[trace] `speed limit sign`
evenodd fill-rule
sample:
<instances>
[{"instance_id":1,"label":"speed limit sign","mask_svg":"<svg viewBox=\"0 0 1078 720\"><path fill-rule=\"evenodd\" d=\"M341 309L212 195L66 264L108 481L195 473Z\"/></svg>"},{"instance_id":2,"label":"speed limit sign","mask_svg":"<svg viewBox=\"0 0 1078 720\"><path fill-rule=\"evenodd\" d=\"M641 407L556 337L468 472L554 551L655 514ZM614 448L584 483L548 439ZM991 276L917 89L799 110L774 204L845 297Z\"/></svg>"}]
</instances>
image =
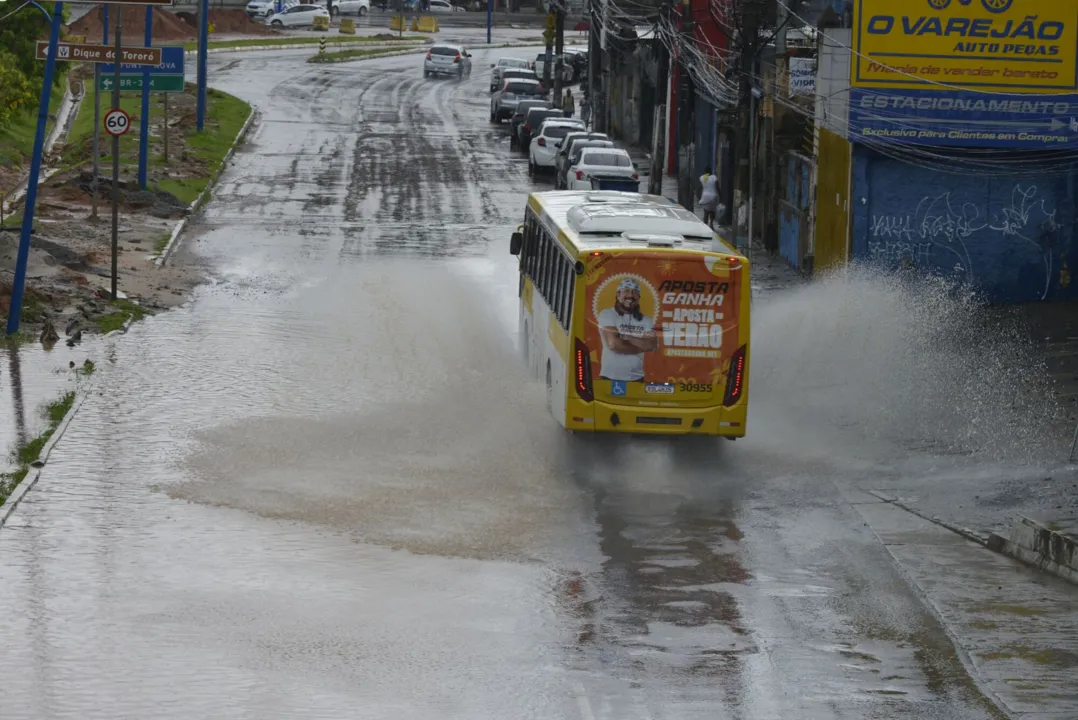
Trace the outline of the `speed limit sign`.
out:
<instances>
[{"instance_id":1,"label":"speed limit sign","mask_svg":"<svg viewBox=\"0 0 1078 720\"><path fill-rule=\"evenodd\" d=\"M120 136L128 132L130 128L130 119L127 113L121 109L112 109L104 116L104 128L107 133L113 136Z\"/></svg>"}]
</instances>

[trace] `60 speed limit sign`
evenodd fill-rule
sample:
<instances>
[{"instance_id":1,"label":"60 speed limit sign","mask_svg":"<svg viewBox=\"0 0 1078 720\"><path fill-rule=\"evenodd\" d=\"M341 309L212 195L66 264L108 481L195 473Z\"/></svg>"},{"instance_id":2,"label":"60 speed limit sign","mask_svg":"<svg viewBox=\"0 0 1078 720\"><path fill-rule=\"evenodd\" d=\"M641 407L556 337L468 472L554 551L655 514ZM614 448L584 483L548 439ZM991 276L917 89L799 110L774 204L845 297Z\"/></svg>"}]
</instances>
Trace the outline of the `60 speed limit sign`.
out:
<instances>
[{"instance_id":1,"label":"60 speed limit sign","mask_svg":"<svg viewBox=\"0 0 1078 720\"><path fill-rule=\"evenodd\" d=\"M104 117L104 129L109 135L116 136L120 136L128 132L130 128L130 119L127 113L121 109L112 109Z\"/></svg>"}]
</instances>

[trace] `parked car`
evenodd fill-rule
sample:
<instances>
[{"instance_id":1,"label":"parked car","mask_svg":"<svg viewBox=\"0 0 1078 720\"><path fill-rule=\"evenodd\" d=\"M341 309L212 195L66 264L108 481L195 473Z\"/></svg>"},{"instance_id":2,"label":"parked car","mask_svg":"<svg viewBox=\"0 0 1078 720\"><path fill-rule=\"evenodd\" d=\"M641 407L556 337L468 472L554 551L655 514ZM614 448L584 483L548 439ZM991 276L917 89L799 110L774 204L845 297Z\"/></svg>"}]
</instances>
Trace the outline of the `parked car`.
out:
<instances>
[{"instance_id":1,"label":"parked car","mask_svg":"<svg viewBox=\"0 0 1078 720\"><path fill-rule=\"evenodd\" d=\"M517 138L518 146L524 154L528 155L533 131L537 130L541 122L549 118L557 118L566 119L564 111L556 108L531 108L526 114L517 131ZM575 122L584 130L582 121L577 119Z\"/></svg>"},{"instance_id":2,"label":"parked car","mask_svg":"<svg viewBox=\"0 0 1078 720\"><path fill-rule=\"evenodd\" d=\"M528 80L534 80L535 76L531 70L526 68L501 68L498 74L500 78L496 87L492 78L491 92L495 91L503 84L505 80L519 79ZM541 82L539 87L542 88Z\"/></svg>"},{"instance_id":3,"label":"parked car","mask_svg":"<svg viewBox=\"0 0 1078 720\"><path fill-rule=\"evenodd\" d=\"M537 55L536 59L533 64L533 68L538 79L542 80L544 77L545 59L546 57L545 52ZM572 63L566 60L563 53L562 76L562 83L570 83L573 78L573 68ZM556 61L557 55L552 54L551 80L553 83L554 77L554 70L557 65Z\"/></svg>"},{"instance_id":4,"label":"parked car","mask_svg":"<svg viewBox=\"0 0 1078 720\"><path fill-rule=\"evenodd\" d=\"M455 45L439 44L430 48L424 60L424 78L433 75L455 75L460 79L466 76L470 76L472 67L471 56L462 45Z\"/></svg>"},{"instance_id":5,"label":"parked car","mask_svg":"<svg viewBox=\"0 0 1078 720\"><path fill-rule=\"evenodd\" d=\"M253 19L265 20L277 12L277 4L276 0L253 0L246 5L245 10L249 17ZM297 0L287 0L281 6L282 10L292 5L297 4Z\"/></svg>"},{"instance_id":6,"label":"parked car","mask_svg":"<svg viewBox=\"0 0 1078 720\"><path fill-rule=\"evenodd\" d=\"M537 107L549 109L551 106L551 102L545 99L527 100L519 102L515 110L510 118L510 149L516 145L518 138L518 129L524 118L528 110Z\"/></svg>"},{"instance_id":7,"label":"parked car","mask_svg":"<svg viewBox=\"0 0 1078 720\"><path fill-rule=\"evenodd\" d=\"M361 17L366 15L370 12L371 6L371 0L335 0L331 10L331 14L336 15L341 15L354 14Z\"/></svg>"},{"instance_id":8,"label":"parked car","mask_svg":"<svg viewBox=\"0 0 1078 720\"><path fill-rule=\"evenodd\" d=\"M555 157L555 189L564 189L565 174L568 168L568 160L576 149L583 147L615 147L613 143L606 134L594 132L572 132L556 144L557 150Z\"/></svg>"},{"instance_id":9,"label":"parked car","mask_svg":"<svg viewBox=\"0 0 1078 720\"><path fill-rule=\"evenodd\" d=\"M423 12L440 13L466 12L465 8L452 5L451 3L446 0L429 0L429 8Z\"/></svg>"},{"instance_id":10,"label":"parked car","mask_svg":"<svg viewBox=\"0 0 1078 720\"><path fill-rule=\"evenodd\" d=\"M622 177L639 180L639 175L628 153L624 149L614 148L583 147L574 151L566 176L565 187L570 190L592 190L591 174L607 177Z\"/></svg>"},{"instance_id":11,"label":"parked car","mask_svg":"<svg viewBox=\"0 0 1078 720\"><path fill-rule=\"evenodd\" d=\"M296 27L312 25L316 17L324 17L328 22L331 18L329 11L323 6L311 4L296 4L286 8L279 13L274 14L268 23L275 27Z\"/></svg>"},{"instance_id":12,"label":"parked car","mask_svg":"<svg viewBox=\"0 0 1078 720\"><path fill-rule=\"evenodd\" d=\"M503 119L511 117L520 102L524 100L530 100L545 99L545 92L541 84L535 79L513 79L506 81L502 88L494 93L491 98L490 118L491 122L500 123Z\"/></svg>"},{"instance_id":13,"label":"parked car","mask_svg":"<svg viewBox=\"0 0 1078 720\"><path fill-rule=\"evenodd\" d=\"M495 92L502 84L506 77L505 73L511 70L517 73L523 73L519 76L527 78L534 78L534 74L530 70L526 60L515 58L502 58L495 64L491 64L491 77L490 88L491 92Z\"/></svg>"},{"instance_id":14,"label":"parked car","mask_svg":"<svg viewBox=\"0 0 1078 720\"><path fill-rule=\"evenodd\" d=\"M566 119L550 118L542 123L534 134L534 138L529 150L529 162L528 166L529 174L534 175L541 171L553 169L555 155L557 151L557 143L571 132L581 128L581 123Z\"/></svg>"}]
</instances>

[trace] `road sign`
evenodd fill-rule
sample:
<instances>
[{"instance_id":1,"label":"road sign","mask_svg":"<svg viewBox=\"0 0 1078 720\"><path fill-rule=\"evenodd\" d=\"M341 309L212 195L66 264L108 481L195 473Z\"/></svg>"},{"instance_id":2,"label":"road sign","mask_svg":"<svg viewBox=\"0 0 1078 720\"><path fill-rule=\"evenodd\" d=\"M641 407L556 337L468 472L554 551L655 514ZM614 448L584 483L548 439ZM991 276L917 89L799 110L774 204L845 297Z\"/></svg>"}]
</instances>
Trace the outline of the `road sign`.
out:
<instances>
[{"instance_id":1,"label":"road sign","mask_svg":"<svg viewBox=\"0 0 1078 720\"><path fill-rule=\"evenodd\" d=\"M99 63L112 62L114 58L115 48L111 46L100 45L65 43L58 43L56 59L60 61L73 61ZM121 47L121 63L141 66L150 65L160 65L162 58L161 48L131 47ZM36 56L38 60L47 59L48 41L38 41L36 48Z\"/></svg>"},{"instance_id":2,"label":"road sign","mask_svg":"<svg viewBox=\"0 0 1078 720\"><path fill-rule=\"evenodd\" d=\"M183 75L151 75L149 88L151 92L175 93L184 91L185 79ZM143 76L139 74L126 74L120 76L120 92L134 91L141 92L143 85ZM99 80L98 90L102 92L111 92L114 87L114 75L102 75Z\"/></svg>"},{"instance_id":3,"label":"road sign","mask_svg":"<svg viewBox=\"0 0 1078 720\"><path fill-rule=\"evenodd\" d=\"M555 30L556 24L556 19L555 14L551 13L546 15L545 21L547 29L551 31Z\"/></svg>"},{"instance_id":4,"label":"road sign","mask_svg":"<svg viewBox=\"0 0 1078 720\"><path fill-rule=\"evenodd\" d=\"M550 44L554 42L557 33L553 30L548 28L543 31L543 36L545 40L546 44Z\"/></svg>"},{"instance_id":5,"label":"road sign","mask_svg":"<svg viewBox=\"0 0 1078 720\"><path fill-rule=\"evenodd\" d=\"M141 74L147 70L152 75L185 75L184 58L185 53L183 46L166 46L161 48L161 60L159 64L149 66L122 62L120 66L121 74ZM102 63L100 71L102 75L112 75L115 70L114 62Z\"/></svg>"},{"instance_id":6,"label":"road sign","mask_svg":"<svg viewBox=\"0 0 1078 720\"><path fill-rule=\"evenodd\" d=\"M109 135L116 136L120 136L126 133L130 128L130 118L124 110L120 109L112 109L104 116L104 129Z\"/></svg>"}]
</instances>

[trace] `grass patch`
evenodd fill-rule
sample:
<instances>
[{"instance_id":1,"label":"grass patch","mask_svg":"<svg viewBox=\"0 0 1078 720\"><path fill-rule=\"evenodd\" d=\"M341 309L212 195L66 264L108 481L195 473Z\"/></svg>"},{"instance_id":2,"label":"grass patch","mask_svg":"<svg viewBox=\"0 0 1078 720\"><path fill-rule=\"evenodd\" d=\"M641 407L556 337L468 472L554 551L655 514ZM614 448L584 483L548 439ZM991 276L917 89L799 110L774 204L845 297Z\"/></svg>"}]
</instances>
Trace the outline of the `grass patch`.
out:
<instances>
[{"instance_id":1,"label":"grass patch","mask_svg":"<svg viewBox=\"0 0 1078 720\"><path fill-rule=\"evenodd\" d=\"M158 255L162 254L167 246L171 238L171 231L166 233L163 233L155 243L154 250ZM168 190L162 185L161 190Z\"/></svg>"},{"instance_id":2,"label":"grass patch","mask_svg":"<svg viewBox=\"0 0 1078 720\"><path fill-rule=\"evenodd\" d=\"M112 331L122 329L129 319L136 321L143 319L148 313L144 308L129 300L119 299L109 302L110 306L117 308L116 312L100 316L95 319L95 323L100 333L105 334Z\"/></svg>"},{"instance_id":3,"label":"grass patch","mask_svg":"<svg viewBox=\"0 0 1078 720\"><path fill-rule=\"evenodd\" d=\"M21 227L23 220L23 212L19 212L14 214L5 216L2 222L0 222L0 227Z\"/></svg>"},{"instance_id":4,"label":"grass patch","mask_svg":"<svg viewBox=\"0 0 1078 720\"><path fill-rule=\"evenodd\" d=\"M395 35L380 34L373 36L356 37L328 36L324 38L315 37L267 38L252 38L218 41L212 41L208 43L208 49L219 49L285 45L299 45L318 44L320 40L325 39L327 44L359 44L377 42L401 42L405 44L420 42L426 40L426 36L407 35L402 38ZM192 51L197 49L197 42L188 42L183 45L185 50Z\"/></svg>"},{"instance_id":5,"label":"grass patch","mask_svg":"<svg viewBox=\"0 0 1078 720\"><path fill-rule=\"evenodd\" d=\"M37 461L41 452L67 414L73 406L76 396L75 392L69 391L59 399L49 404L44 410L44 415L47 421L46 428L42 434L30 441L16 448L12 454L12 458L18 467L14 472L0 474L0 504L4 503L17 486L24 480L29 471L31 464Z\"/></svg>"},{"instance_id":6,"label":"grass patch","mask_svg":"<svg viewBox=\"0 0 1078 720\"><path fill-rule=\"evenodd\" d=\"M339 62L381 54L392 51L387 48L368 48L362 49L356 48L323 53L315 55L308 59L308 63L332 63Z\"/></svg>"},{"instance_id":7,"label":"grass patch","mask_svg":"<svg viewBox=\"0 0 1078 720\"><path fill-rule=\"evenodd\" d=\"M17 117L8 128L0 130L0 166L9 167L19 167L28 161L32 153L37 123L39 100L35 99L31 109ZM60 84L53 87L50 97L49 111L50 117L46 124L46 137L55 124L54 118L62 101L66 86L66 78L61 76ZM57 70L61 69L58 63Z\"/></svg>"},{"instance_id":8,"label":"grass patch","mask_svg":"<svg viewBox=\"0 0 1078 720\"><path fill-rule=\"evenodd\" d=\"M77 374L82 376L87 377L93 374L96 368L95 364L91 359L86 359L82 367L76 370Z\"/></svg>"},{"instance_id":9,"label":"grass patch","mask_svg":"<svg viewBox=\"0 0 1078 720\"><path fill-rule=\"evenodd\" d=\"M239 99L211 88L207 90L207 113L205 131L199 134L193 126L181 129L188 157L205 165L206 175L201 177L164 178L157 182L155 189L172 193L185 204L190 204L200 195L220 166L225 156L250 113L250 106ZM74 156L85 156L88 165L92 154L88 150L92 139L94 94L90 91L80 108L69 137L69 147L86 149L85 154L76 150L68 154ZM137 132L132 132L120 137L121 175L131 174L138 161L139 141ZM133 126L137 128L141 110L141 98L139 94L123 93L120 105L131 117ZM174 127L171 132L174 144L170 152L177 158L181 154L179 133ZM151 168L164 166L162 156L152 154L148 164ZM162 112L161 100L159 96L151 99L151 113ZM103 173L110 174L111 158L103 157L101 163ZM111 97L102 96L102 115L111 105ZM111 139L103 135L101 140L108 152L111 148ZM187 92L193 95L194 85L188 83Z\"/></svg>"}]
</instances>

